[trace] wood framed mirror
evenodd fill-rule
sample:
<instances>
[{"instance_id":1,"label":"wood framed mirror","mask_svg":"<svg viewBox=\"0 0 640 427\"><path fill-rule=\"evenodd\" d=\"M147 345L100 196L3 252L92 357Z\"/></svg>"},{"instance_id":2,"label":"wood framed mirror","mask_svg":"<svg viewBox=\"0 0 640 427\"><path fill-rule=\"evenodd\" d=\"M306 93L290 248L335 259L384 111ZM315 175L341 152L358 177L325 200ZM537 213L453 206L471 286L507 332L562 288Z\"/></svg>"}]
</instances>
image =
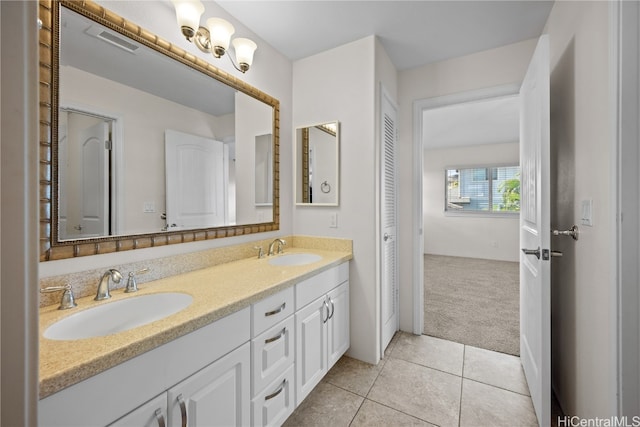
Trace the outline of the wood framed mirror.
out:
<instances>
[{"instance_id":1,"label":"wood framed mirror","mask_svg":"<svg viewBox=\"0 0 640 427\"><path fill-rule=\"evenodd\" d=\"M272 97L91 1L41 0L39 5L40 33L40 260L45 261L279 230L279 101ZM270 134L270 183L261 182L261 192L268 192L271 203L256 204L255 137ZM196 150L192 142L197 140L201 145Z\"/></svg>"}]
</instances>

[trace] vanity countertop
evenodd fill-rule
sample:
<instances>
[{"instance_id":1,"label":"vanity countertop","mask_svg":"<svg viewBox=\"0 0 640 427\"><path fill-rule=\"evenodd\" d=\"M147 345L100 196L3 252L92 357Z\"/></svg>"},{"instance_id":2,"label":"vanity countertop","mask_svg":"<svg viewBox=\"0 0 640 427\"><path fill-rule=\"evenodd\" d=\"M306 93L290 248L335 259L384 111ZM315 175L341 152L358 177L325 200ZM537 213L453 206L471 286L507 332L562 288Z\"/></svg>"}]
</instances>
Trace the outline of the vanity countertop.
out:
<instances>
[{"instance_id":1,"label":"vanity countertop","mask_svg":"<svg viewBox=\"0 0 640 427\"><path fill-rule=\"evenodd\" d=\"M352 252L313 249L289 248L285 253L313 253L323 257L320 261L300 266L273 266L268 263L269 257L244 259L153 281L139 285L140 290L134 294L125 294L122 288L112 291L112 299L105 301L94 301L92 296L77 299L78 307L71 310L57 310L57 305L40 308L40 395L41 399L159 346L242 309L266 297L320 272L352 259ZM43 337L43 332L51 325L62 318L95 306L141 295L165 292L182 292L193 296L193 302L184 310L152 323L107 336L65 341L51 340Z\"/></svg>"}]
</instances>

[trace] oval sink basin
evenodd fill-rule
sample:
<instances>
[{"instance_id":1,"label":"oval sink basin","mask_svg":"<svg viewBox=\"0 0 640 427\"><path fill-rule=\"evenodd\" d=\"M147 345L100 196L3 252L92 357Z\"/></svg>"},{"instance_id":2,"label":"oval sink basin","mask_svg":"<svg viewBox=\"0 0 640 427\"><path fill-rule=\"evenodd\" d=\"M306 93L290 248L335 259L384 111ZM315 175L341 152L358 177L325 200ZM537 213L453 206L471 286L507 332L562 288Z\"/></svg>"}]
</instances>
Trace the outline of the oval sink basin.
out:
<instances>
[{"instance_id":1,"label":"oval sink basin","mask_svg":"<svg viewBox=\"0 0 640 427\"><path fill-rule=\"evenodd\" d=\"M159 293L133 297L105 304L73 314L58 321L45 330L43 337L54 340L74 340L108 335L124 331L156 321L183 310L191 304L193 297L183 293Z\"/></svg>"},{"instance_id":2,"label":"oval sink basin","mask_svg":"<svg viewBox=\"0 0 640 427\"><path fill-rule=\"evenodd\" d=\"M269 259L268 263L275 266L297 266L304 265L316 262L322 259L322 257L316 254L302 253L296 253L292 254L286 254L278 256L274 258Z\"/></svg>"}]
</instances>

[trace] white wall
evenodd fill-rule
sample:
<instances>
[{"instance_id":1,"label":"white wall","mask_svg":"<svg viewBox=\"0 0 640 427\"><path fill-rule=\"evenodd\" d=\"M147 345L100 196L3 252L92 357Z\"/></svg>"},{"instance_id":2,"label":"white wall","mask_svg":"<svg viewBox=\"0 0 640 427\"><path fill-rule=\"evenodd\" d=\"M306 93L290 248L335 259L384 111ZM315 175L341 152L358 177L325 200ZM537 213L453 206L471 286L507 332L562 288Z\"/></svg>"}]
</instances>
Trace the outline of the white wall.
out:
<instances>
[{"instance_id":1,"label":"white wall","mask_svg":"<svg viewBox=\"0 0 640 427\"><path fill-rule=\"evenodd\" d=\"M519 165L519 143L506 143L425 150L424 155L424 185L423 190L424 212L424 252L431 254L500 260L517 262L519 258L519 216L500 217L487 215L483 216L457 214L446 214L444 210L445 184L445 169L452 166L457 167L494 164Z\"/></svg>"},{"instance_id":2,"label":"white wall","mask_svg":"<svg viewBox=\"0 0 640 427\"><path fill-rule=\"evenodd\" d=\"M585 417L608 417L615 413L614 390L610 380L616 376L613 364L614 323L612 309L612 263L610 254L612 238L611 158L610 121L608 3L604 2L556 2L546 23L551 45L551 123L552 201L551 226L565 229L576 223L580 228L580 240L576 242L565 238L553 238L552 248L563 252L565 257L552 264L552 381L561 405L567 414ZM593 199L593 227L581 226L581 200Z\"/></svg>"},{"instance_id":3,"label":"white wall","mask_svg":"<svg viewBox=\"0 0 640 427\"><path fill-rule=\"evenodd\" d=\"M297 127L339 119L341 128L340 155L340 206L334 207L299 206L294 207L294 234L329 236L353 239L354 258L350 266L351 344L349 355L373 363L377 363L375 329L377 314L376 310L375 281L374 220L374 134L373 130L374 98L374 78L373 74L374 48L374 37L368 37L351 43L295 62L293 66L293 126ZM337 228L329 228L331 212L337 214Z\"/></svg>"},{"instance_id":4,"label":"white wall","mask_svg":"<svg viewBox=\"0 0 640 427\"><path fill-rule=\"evenodd\" d=\"M237 208L236 217L238 224L248 224L272 220L273 207L257 207L255 201L255 140L256 136L272 133L272 109L266 104L257 101L253 98L241 92L236 92L236 127L235 131L236 135L235 146L236 159L235 163L236 171L236 204Z\"/></svg>"},{"instance_id":5,"label":"white wall","mask_svg":"<svg viewBox=\"0 0 640 427\"><path fill-rule=\"evenodd\" d=\"M340 121L340 205L336 207L296 206L294 212L294 234L321 235L353 239L354 258L350 268L351 340L350 356L375 364L379 359L379 310L376 253L376 136L375 125L377 82L373 70L378 70L377 61L379 57L376 38L368 37L298 61L294 62L293 85L294 127L335 120ZM337 228L329 228L331 212L337 214ZM395 92L395 78L389 84Z\"/></svg>"},{"instance_id":6,"label":"white wall","mask_svg":"<svg viewBox=\"0 0 640 427\"><path fill-rule=\"evenodd\" d=\"M246 74L242 74L233 68L228 58L215 59L212 55L206 55L195 46L184 39L176 23L175 12L171 3L159 0L126 2L111 0L99 0L99 4L186 50L190 53L204 59L224 71L271 95L280 101L280 193L280 230L272 232L145 249L40 263L40 276L45 277L126 263L201 250L291 234L292 226L292 185L291 181L292 143L291 127L292 65L290 61L259 38L215 3L208 1L204 2L206 9L203 17L217 16L229 20L236 27L236 36L252 38L258 45L252 67Z\"/></svg>"},{"instance_id":7,"label":"white wall","mask_svg":"<svg viewBox=\"0 0 640 427\"><path fill-rule=\"evenodd\" d=\"M417 100L515 83L520 84L523 79L537 40L529 40L498 48L399 72L398 89L399 106L401 113L399 131L400 138L399 149L399 164L404 165L399 171L400 263L400 326L402 330L413 331L413 303L412 276L414 256L412 242L413 237L412 218L415 188L419 184L415 182L411 165L413 164L413 142L412 137L415 124L412 119L412 104Z\"/></svg>"}]
</instances>

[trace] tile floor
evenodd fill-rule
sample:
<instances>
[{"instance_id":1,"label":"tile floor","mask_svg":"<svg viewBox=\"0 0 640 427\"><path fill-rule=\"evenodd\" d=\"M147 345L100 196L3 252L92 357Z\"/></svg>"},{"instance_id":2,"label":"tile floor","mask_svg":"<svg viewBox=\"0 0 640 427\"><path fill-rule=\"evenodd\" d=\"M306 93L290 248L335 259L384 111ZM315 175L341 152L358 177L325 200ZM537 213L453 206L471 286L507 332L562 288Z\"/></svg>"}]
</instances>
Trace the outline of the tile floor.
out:
<instances>
[{"instance_id":1,"label":"tile floor","mask_svg":"<svg viewBox=\"0 0 640 427\"><path fill-rule=\"evenodd\" d=\"M517 357L427 336L416 336L401 332L395 335L385 353L385 357L376 367L348 357L341 358L320 383L286 421L284 426L434 426L537 426L537 422L520 362Z\"/></svg>"}]
</instances>

